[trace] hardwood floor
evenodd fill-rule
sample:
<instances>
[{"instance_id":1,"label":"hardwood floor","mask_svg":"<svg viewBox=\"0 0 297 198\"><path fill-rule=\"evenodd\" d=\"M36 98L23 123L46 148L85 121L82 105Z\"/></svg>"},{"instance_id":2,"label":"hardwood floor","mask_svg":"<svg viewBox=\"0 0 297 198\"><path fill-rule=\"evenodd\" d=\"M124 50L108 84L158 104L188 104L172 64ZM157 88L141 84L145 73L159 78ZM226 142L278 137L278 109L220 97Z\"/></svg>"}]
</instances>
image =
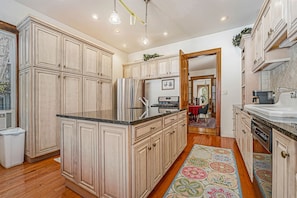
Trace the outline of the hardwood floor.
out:
<instances>
[{"instance_id":1,"label":"hardwood floor","mask_svg":"<svg viewBox=\"0 0 297 198\"><path fill-rule=\"evenodd\" d=\"M56 198L60 197L65 198L76 198L80 197L79 195L65 187L65 180L60 173L60 164L54 161L54 157L46 160L32 164L26 163L9 169L5 169L0 166L0 198L36 198L34 197ZM203 135L188 133L188 144L183 153L179 157L150 195L149 197L156 198L162 197L185 160L194 144L198 144L232 149L234 151L240 178L243 198L251 198L256 197L253 188L252 184L250 181L242 159L237 146L235 140L231 138L223 138L215 136Z\"/></svg>"}]
</instances>

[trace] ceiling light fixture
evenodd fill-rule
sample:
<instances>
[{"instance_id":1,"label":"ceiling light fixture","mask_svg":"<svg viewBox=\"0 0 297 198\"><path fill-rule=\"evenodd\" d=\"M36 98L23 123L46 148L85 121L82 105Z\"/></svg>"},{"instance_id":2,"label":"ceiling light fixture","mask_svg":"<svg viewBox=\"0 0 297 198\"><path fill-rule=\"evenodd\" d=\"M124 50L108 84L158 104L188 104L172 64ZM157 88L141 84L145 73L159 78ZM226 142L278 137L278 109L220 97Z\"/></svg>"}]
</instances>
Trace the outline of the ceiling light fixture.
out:
<instances>
[{"instance_id":1,"label":"ceiling light fixture","mask_svg":"<svg viewBox=\"0 0 297 198\"><path fill-rule=\"evenodd\" d=\"M94 20L98 20L98 15L94 14L93 13L92 17Z\"/></svg>"},{"instance_id":2,"label":"ceiling light fixture","mask_svg":"<svg viewBox=\"0 0 297 198\"><path fill-rule=\"evenodd\" d=\"M124 0L119 0L119 1L121 4L127 11L130 15L130 25L135 25L136 21L136 20L143 24L145 24L145 22L132 11L123 1Z\"/></svg>"},{"instance_id":3,"label":"ceiling light fixture","mask_svg":"<svg viewBox=\"0 0 297 198\"><path fill-rule=\"evenodd\" d=\"M168 32L164 32L163 35L166 36L168 35Z\"/></svg>"},{"instance_id":4,"label":"ceiling light fixture","mask_svg":"<svg viewBox=\"0 0 297 198\"><path fill-rule=\"evenodd\" d=\"M220 18L221 21L225 21L229 18L226 16L224 16Z\"/></svg>"},{"instance_id":5,"label":"ceiling light fixture","mask_svg":"<svg viewBox=\"0 0 297 198\"><path fill-rule=\"evenodd\" d=\"M114 9L109 18L109 22L112 24L116 25L121 23L120 17L119 16L116 10L116 0L114 0Z\"/></svg>"},{"instance_id":6,"label":"ceiling light fixture","mask_svg":"<svg viewBox=\"0 0 297 198\"><path fill-rule=\"evenodd\" d=\"M148 23L147 18L147 14L148 4L149 0L144 0L146 4L145 19L145 25L144 23L145 27L145 36L143 40L143 44L146 45L148 45L149 41L147 34L147 27Z\"/></svg>"}]
</instances>

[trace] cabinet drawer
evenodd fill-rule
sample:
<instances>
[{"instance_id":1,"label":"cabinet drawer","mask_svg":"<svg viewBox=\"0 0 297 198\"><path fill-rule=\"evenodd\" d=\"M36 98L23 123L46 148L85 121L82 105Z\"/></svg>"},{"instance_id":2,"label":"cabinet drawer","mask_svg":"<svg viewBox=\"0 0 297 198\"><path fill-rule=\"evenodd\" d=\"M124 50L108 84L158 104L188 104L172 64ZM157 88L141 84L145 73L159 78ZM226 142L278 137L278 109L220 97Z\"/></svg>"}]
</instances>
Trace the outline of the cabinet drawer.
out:
<instances>
[{"instance_id":1,"label":"cabinet drawer","mask_svg":"<svg viewBox=\"0 0 297 198\"><path fill-rule=\"evenodd\" d=\"M152 121L139 124L140 125L133 126L132 131L132 142L133 144L142 139L162 129L163 124L162 119L161 117L160 119L154 120Z\"/></svg>"},{"instance_id":2,"label":"cabinet drawer","mask_svg":"<svg viewBox=\"0 0 297 198\"><path fill-rule=\"evenodd\" d=\"M186 115L187 111L183 111L179 113L178 114L178 119L179 121L183 119L186 119L187 113Z\"/></svg>"},{"instance_id":3,"label":"cabinet drawer","mask_svg":"<svg viewBox=\"0 0 297 198\"><path fill-rule=\"evenodd\" d=\"M169 126L170 126L178 121L178 115L176 114L172 115L171 115L164 117L164 128L168 127Z\"/></svg>"},{"instance_id":4,"label":"cabinet drawer","mask_svg":"<svg viewBox=\"0 0 297 198\"><path fill-rule=\"evenodd\" d=\"M252 119L250 115L243 111L241 111L241 119L242 123L246 125L246 126L250 128L251 126L251 119Z\"/></svg>"}]
</instances>

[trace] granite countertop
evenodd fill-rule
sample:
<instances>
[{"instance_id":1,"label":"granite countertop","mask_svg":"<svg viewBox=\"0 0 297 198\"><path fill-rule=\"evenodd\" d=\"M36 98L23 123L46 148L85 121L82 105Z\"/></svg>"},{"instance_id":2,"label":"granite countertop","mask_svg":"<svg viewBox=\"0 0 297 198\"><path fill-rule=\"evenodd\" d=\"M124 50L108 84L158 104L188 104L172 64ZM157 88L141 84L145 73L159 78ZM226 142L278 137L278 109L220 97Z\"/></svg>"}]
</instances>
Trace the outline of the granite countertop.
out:
<instances>
[{"instance_id":1,"label":"granite countertop","mask_svg":"<svg viewBox=\"0 0 297 198\"><path fill-rule=\"evenodd\" d=\"M151 120L171 114L179 112L183 110L185 109L182 109L174 110L163 112L164 111L159 111L159 107L150 107L147 112L145 108L133 109L125 109L124 111L118 110L107 110L97 111L87 112L83 112L64 114L57 114L57 117L68 118L83 120L87 120L91 121L102 122L118 124L127 125L133 125L137 124Z\"/></svg>"},{"instance_id":2,"label":"granite countertop","mask_svg":"<svg viewBox=\"0 0 297 198\"><path fill-rule=\"evenodd\" d=\"M296 118L278 118L266 116L255 111L252 111L244 109L244 106L240 104L236 104L238 105L233 105L234 107L239 108L239 109L248 113L254 117L255 119L259 119L265 122L266 124L267 125L279 131L289 137L297 141L297 125Z\"/></svg>"}]
</instances>

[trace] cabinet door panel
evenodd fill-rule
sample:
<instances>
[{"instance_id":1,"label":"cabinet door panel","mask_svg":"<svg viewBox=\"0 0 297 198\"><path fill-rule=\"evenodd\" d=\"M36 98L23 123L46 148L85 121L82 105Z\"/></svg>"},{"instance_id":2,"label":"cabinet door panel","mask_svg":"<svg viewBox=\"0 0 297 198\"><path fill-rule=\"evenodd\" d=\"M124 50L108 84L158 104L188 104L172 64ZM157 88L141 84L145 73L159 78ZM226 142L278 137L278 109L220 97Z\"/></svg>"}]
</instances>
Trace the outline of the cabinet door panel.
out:
<instances>
[{"instance_id":1,"label":"cabinet door panel","mask_svg":"<svg viewBox=\"0 0 297 198\"><path fill-rule=\"evenodd\" d=\"M99 194L98 187L98 159L98 123L94 122L79 121L77 124L78 130L77 128L78 134L78 176L78 184L83 188L97 195Z\"/></svg>"},{"instance_id":2,"label":"cabinet door panel","mask_svg":"<svg viewBox=\"0 0 297 198\"><path fill-rule=\"evenodd\" d=\"M175 76L179 75L179 59L180 58L177 57L169 59L169 72L170 76Z\"/></svg>"},{"instance_id":3,"label":"cabinet door panel","mask_svg":"<svg viewBox=\"0 0 297 198\"><path fill-rule=\"evenodd\" d=\"M112 108L112 85L111 81L107 81L101 80L99 86L99 98L100 110L111 110Z\"/></svg>"},{"instance_id":4,"label":"cabinet door panel","mask_svg":"<svg viewBox=\"0 0 297 198\"><path fill-rule=\"evenodd\" d=\"M292 41L297 39L297 1L295 0L288 0L288 34L290 38Z\"/></svg>"},{"instance_id":5,"label":"cabinet door panel","mask_svg":"<svg viewBox=\"0 0 297 198\"><path fill-rule=\"evenodd\" d=\"M164 136L163 153L163 172L165 173L169 168L171 164L171 142L170 144L171 140L171 136L172 130L170 127L166 129L163 132Z\"/></svg>"},{"instance_id":6,"label":"cabinet door panel","mask_svg":"<svg viewBox=\"0 0 297 198\"><path fill-rule=\"evenodd\" d=\"M176 160L175 159L177 158L177 151L178 153L177 146L177 139L178 129L176 124L175 126L174 124L173 129L171 136L171 160L172 162Z\"/></svg>"},{"instance_id":7,"label":"cabinet door panel","mask_svg":"<svg viewBox=\"0 0 297 198\"><path fill-rule=\"evenodd\" d=\"M74 120L62 120L61 123L61 159L62 159L61 163L61 167L62 175L71 180L72 181L74 181L76 172L75 162L76 156L77 158L76 143L76 139L77 135L76 130L76 121Z\"/></svg>"},{"instance_id":8,"label":"cabinet door panel","mask_svg":"<svg viewBox=\"0 0 297 198\"><path fill-rule=\"evenodd\" d=\"M82 110L82 76L77 75L73 75L64 73L63 75L62 82L62 101L61 99L62 105L62 113L70 113L81 112Z\"/></svg>"},{"instance_id":9,"label":"cabinet door panel","mask_svg":"<svg viewBox=\"0 0 297 198\"><path fill-rule=\"evenodd\" d=\"M133 185L134 183L132 190L134 194L133 198L134 197L146 197L150 191L150 169L149 164L151 160L150 157L150 149L151 151L150 142L150 138L147 138L133 146L132 151L133 155L132 164L132 170L134 170L134 174Z\"/></svg>"},{"instance_id":10,"label":"cabinet door panel","mask_svg":"<svg viewBox=\"0 0 297 198\"><path fill-rule=\"evenodd\" d=\"M35 69L35 105L36 103L35 110L36 113L35 118L36 126L35 130L36 136L36 156L41 155L55 151L60 149L59 148L60 137L59 133L60 125L59 120L55 115L60 113L60 73L48 70L39 70Z\"/></svg>"},{"instance_id":11,"label":"cabinet door panel","mask_svg":"<svg viewBox=\"0 0 297 198\"><path fill-rule=\"evenodd\" d=\"M79 41L75 39L70 37L64 36L63 41L63 71L78 73L82 73L82 43Z\"/></svg>"},{"instance_id":12,"label":"cabinet door panel","mask_svg":"<svg viewBox=\"0 0 297 198\"><path fill-rule=\"evenodd\" d=\"M30 55L29 56L31 48L30 37L31 32L30 27L27 27L20 31L19 36L19 67L21 71L23 69L30 66L31 62Z\"/></svg>"},{"instance_id":13,"label":"cabinet door panel","mask_svg":"<svg viewBox=\"0 0 297 198\"><path fill-rule=\"evenodd\" d=\"M150 171L151 185L151 189L159 182L163 175L162 157L163 153L163 138L162 131L157 132L159 133L154 134L151 138L151 156L150 163L151 167Z\"/></svg>"},{"instance_id":14,"label":"cabinet door panel","mask_svg":"<svg viewBox=\"0 0 297 198\"><path fill-rule=\"evenodd\" d=\"M112 57L111 55L104 52L102 52L101 57L101 68L100 75L102 78L111 79L112 77Z\"/></svg>"},{"instance_id":15,"label":"cabinet door panel","mask_svg":"<svg viewBox=\"0 0 297 198\"><path fill-rule=\"evenodd\" d=\"M178 123L177 138L177 148L178 154L182 152L182 151L185 147L187 143L186 138L187 133L186 130L187 130L186 127L187 127L186 124L186 120L181 121L183 122Z\"/></svg>"},{"instance_id":16,"label":"cabinet door panel","mask_svg":"<svg viewBox=\"0 0 297 198\"><path fill-rule=\"evenodd\" d=\"M272 177L273 179L272 190L273 198L280 198L278 197L288 198L288 177L289 177L288 173L288 169L289 161L290 157L285 157L287 158L282 157L282 152L284 153L288 153L288 150L289 140L282 137L275 132L273 136L273 168L273 173Z\"/></svg>"},{"instance_id":17,"label":"cabinet door panel","mask_svg":"<svg viewBox=\"0 0 297 198\"><path fill-rule=\"evenodd\" d=\"M99 49L88 45L84 45L84 49L83 64L83 74L86 75L94 76L98 77L99 76L99 72L100 56L101 54Z\"/></svg>"},{"instance_id":18,"label":"cabinet door panel","mask_svg":"<svg viewBox=\"0 0 297 198\"><path fill-rule=\"evenodd\" d=\"M45 67L53 69L59 69L59 68L61 61L61 54L60 56L61 48L61 34L51 29L34 24L34 35L35 41L34 39L35 45L34 44L35 52L35 64L36 66Z\"/></svg>"},{"instance_id":19,"label":"cabinet door panel","mask_svg":"<svg viewBox=\"0 0 297 198\"><path fill-rule=\"evenodd\" d=\"M98 102L99 90L98 85L99 81L97 78L85 77L84 76L83 83L83 110L84 112L93 111L98 111L100 107Z\"/></svg>"},{"instance_id":20,"label":"cabinet door panel","mask_svg":"<svg viewBox=\"0 0 297 198\"><path fill-rule=\"evenodd\" d=\"M100 175L101 190L100 197L131 198L130 190L126 190L130 187L130 177L128 173L130 170L128 167L128 152L132 151L128 148L128 140L127 142L128 131L127 127L112 124L100 123L99 129L100 133L100 148L101 154Z\"/></svg>"}]
</instances>

